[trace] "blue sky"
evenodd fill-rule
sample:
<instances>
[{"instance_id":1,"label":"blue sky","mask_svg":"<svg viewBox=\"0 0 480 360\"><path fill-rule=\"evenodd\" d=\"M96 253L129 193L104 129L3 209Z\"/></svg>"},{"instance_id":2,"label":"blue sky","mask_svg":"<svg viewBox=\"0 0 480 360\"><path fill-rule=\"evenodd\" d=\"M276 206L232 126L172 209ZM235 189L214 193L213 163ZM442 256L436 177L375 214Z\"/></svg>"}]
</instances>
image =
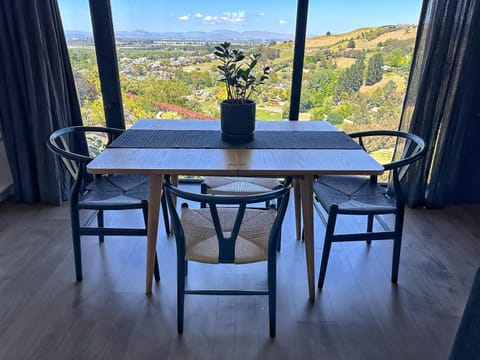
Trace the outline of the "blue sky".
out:
<instances>
[{"instance_id":1,"label":"blue sky","mask_svg":"<svg viewBox=\"0 0 480 360\"><path fill-rule=\"evenodd\" d=\"M296 0L224 0L220 1L206 0L111 0L115 30L141 30L157 32L179 31L177 32L191 31L234 30L238 31L263 30L293 35L295 27ZM328 31L335 33L340 33L366 26L417 24L421 6L421 0L309 0L308 35L324 34ZM88 6L88 0L58 0L65 30L91 31Z\"/></svg>"}]
</instances>

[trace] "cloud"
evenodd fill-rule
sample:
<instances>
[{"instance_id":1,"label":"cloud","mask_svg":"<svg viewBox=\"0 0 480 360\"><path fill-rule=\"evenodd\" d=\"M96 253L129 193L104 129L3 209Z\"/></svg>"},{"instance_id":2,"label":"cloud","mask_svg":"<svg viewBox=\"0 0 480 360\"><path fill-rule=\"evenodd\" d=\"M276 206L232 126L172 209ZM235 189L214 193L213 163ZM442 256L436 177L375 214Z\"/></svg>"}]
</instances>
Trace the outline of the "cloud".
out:
<instances>
[{"instance_id":1,"label":"cloud","mask_svg":"<svg viewBox=\"0 0 480 360\"><path fill-rule=\"evenodd\" d=\"M196 13L194 16L197 18L203 18L203 15L200 13Z\"/></svg>"},{"instance_id":2,"label":"cloud","mask_svg":"<svg viewBox=\"0 0 480 360\"><path fill-rule=\"evenodd\" d=\"M214 23L216 17L215 17L208 15L206 17L205 15L203 19L205 23Z\"/></svg>"},{"instance_id":3,"label":"cloud","mask_svg":"<svg viewBox=\"0 0 480 360\"><path fill-rule=\"evenodd\" d=\"M288 23L287 22L286 20L280 20L279 23L280 25L284 25Z\"/></svg>"},{"instance_id":4,"label":"cloud","mask_svg":"<svg viewBox=\"0 0 480 360\"><path fill-rule=\"evenodd\" d=\"M189 16L185 15L183 16L178 17L179 20L183 21L187 21L189 20Z\"/></svg>"},{"instance_id":5,"label":"cloud","mask_svg":"<svg viewBox=\"0 0 480 360\"><path fill-rule=\"evenodd\" d=\"M236 12L224 12L221 16L211 15L207 15L203 16L203 22L206 24L235 24L244 23L245 21L245 12L246 11L243 10Z\"/></svg>"},{"instance_id":6,"label":"cloud","mask_svg":"<svg viewBox=\"0 0 480 360\"><path fill-rule=\"evenodd\" d=\"M264 16L266 14L262 12L257 15L261 16Z\"/></svg>"}]
</instances>

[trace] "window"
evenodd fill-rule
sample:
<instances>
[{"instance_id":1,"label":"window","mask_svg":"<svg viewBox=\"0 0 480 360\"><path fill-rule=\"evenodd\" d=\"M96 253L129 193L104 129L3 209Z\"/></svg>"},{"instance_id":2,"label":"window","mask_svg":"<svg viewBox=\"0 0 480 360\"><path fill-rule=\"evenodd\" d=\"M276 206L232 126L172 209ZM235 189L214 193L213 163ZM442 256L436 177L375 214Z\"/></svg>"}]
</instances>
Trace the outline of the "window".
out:
<instances>
[{"instance_id":1,"label":"window","mask_svg":"<svg viewBox=\"0 0 480 360\"><path fill-rule=\"evenodd\" d=\"M181 0L171 2L157 1L111 0L121 90L125 121L128 126L140 118L219 118L219 102L223 97L223 87L218 81L217 62L212 54L215 45L226 40L248 52L263 52L262 61L273 68L270 79L256 95L258 119L288 119L292 75L296 6L296 2L284 0L270 1L227 1L220 2ZM421 4L421 0L391 1L363 1L346 0L333 2L310 1L304 62L302 92L300 103L300 120L328 120L347 131L372 128L396 128L399 121L415 39L417 22ZM60 0L61 7L84 120L88 124L102 123L104 118L87 2Z\"/></svg>"},{"instance_id":2,"label":"window","mask_svg":"<svg viewBox=\"0 0 480 360\"><path fill-rule=\"evenodd\" d=\"M61 0L58 2L65 32L77 93L81 108L83 123L86 125L105 125L105 119L96 55L93 39L88 0Z\"/></svg>"},{"instance_id":3,"label":"window","mask_svg":"<svg viewBox=\"0 0 480 360\"><path fill-rule=\"evenodd\" d=\"M254 97L257 102L257 117L261 119L282 119L288 110L289 91L296 6L294 2L286 1L263 3L248 1L203 2L182 0L171 2L150 2L147 9L140 1L112 0L112 6L124 108L127 124L143 117L174 118L219 118L219 102L224 96L224 86L217 81L219 77L216 67L219 63L213 55L214 47L221 42L228 41L247 52L261 52L264 65L275 64L271 77ZM284 48L284 59L279 58Z\"/></svg>"},{"instance_id":4,"label":"window","mask_svg":"<svg viewBox=\"0 0 480 360\"><path fill-rule=\"evenodd\" d=\"M416 25L419 19L421 0L397 1L359 1L344 0L334 2L316 1L311 3L307 33L310 34L306 46L303 82L300 110L304 118L313 119L328 120L348 132L371 128L396 129L400 118L416 36Z\"/></svg>"}]
</instances>

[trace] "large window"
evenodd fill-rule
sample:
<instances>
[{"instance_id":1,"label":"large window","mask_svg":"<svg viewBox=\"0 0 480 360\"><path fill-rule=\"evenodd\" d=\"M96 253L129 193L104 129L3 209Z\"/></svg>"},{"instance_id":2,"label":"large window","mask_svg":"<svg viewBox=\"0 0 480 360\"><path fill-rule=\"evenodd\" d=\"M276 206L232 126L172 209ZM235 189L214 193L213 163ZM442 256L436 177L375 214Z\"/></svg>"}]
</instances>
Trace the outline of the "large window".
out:
<instances>
[{"instance_id":1,"label":"large window","mask_svg":"<svg viewBox=\"0 0 480 360\"><path fill-rule=\"evenodd\" d=\"M67 42L73 73L82 114L82 118L85 125L105 125L105 120L97 62L93 39L88 0L58 0L59 5Z\"/></svg>"},{"instance_id":2,"label":"large window","mask_svg":"<svg viewBox=\"0 0 480 360\"><path fill-rule=\"evenodd\" d=\"M421 4L421 0L391 1L363 1L342 0L334 2L316 1L311 3L307 33L319 35L309 37L306 43L303 83L300 110L305 118L327 120L349 132L369 128L397 129L400 118L415 41L418 20Z\"/></svg>"},{"instance_id":3,"label":"large window","mask_svg":"<svg viewBox=\"0 0 480 360\"><path fill-rule=\"evenodd\" d=\"M111 4L124 113L127 126L140 118L219 118L218 102L224 95L224 88L218 81L217 62L212 54L215 45L226 40L248 52L262 52L262 63L272 67L271 78L254 96L257 102L257 118L264 119L288 119L292 75L296 6L296 2L284 0L254 1L224 1L220 2L183 0L168 2L163 1L111 0ZM399 121L414 44L421 0L395 1L316 1L310 1L304 62L302 92L299 120L327 120L348 131L364 128L395 128ZM78 1L59 0L61 7L85 123L102 123L104 118L95 59L94 47L88 20L88 4L84 0L81 12L76 11L74 17L67 15L80 6Z\"/></svg>"},{"instance_id":4,"label":"large window","mask_svg":"<svg viewBox=\"0 0 480 360\"><path fill-rule=\"evenodd\" d=\"M212 55L215 45L226 40L249 53L262 52L262 63L272 65L271 79L253 96L257 102L257 116L261 119L283 119L288 110L289 86L291 77L292 41L294 32L296 5L291 1L262 2L254 1L225 1L219 2L182 0L171 2L149 2L148 9L138 1L111 0L119 63L124 107L127 123L143 117L180 118L219 118L219 102L225 95L224 86L217 81L219 77L216 66L220 64Z\"/></svg>"}]
</instances>

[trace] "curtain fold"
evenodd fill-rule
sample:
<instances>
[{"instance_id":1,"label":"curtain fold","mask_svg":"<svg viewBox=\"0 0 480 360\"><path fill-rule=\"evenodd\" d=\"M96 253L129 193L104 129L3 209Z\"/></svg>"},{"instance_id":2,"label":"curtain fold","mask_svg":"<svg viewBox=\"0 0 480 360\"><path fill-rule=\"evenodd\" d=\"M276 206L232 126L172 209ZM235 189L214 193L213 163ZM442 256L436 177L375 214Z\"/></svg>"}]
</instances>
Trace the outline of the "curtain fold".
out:
<instances>
[{"instance_id":1,"label":"curtain fold","mask_svg":"<svg viewBox=\"0 0 480 360\"><path fill-rule=\"evenodd\" d=\"M62 127L82 124L81 115L58 6L56 0L23 0L21 1L0 1L0 129L2 133L14 183L14 190L17 201L29 203L39 202L51 204L59 204L68 197L69 185L69 177L47 148L46 143L49 135L52 131Z\"/></svg>"},{"instance_id":2,"label":"curtain fold","mask_svg":"<svg viewBox=\"0 0 480 360\"><path fill-rule=\"evenodd\" d=\"M459 200L457 196L457 187L463 184L458 174L462 173L462 167L467 165L462 161L469 144L469 126L474 120L471 93L474 89L468 81L475 70L472 64L480 59L475 55L480 36L479 29L480 14L478 0L424 0L418 29L417 40L399 130L411 132L420 136L427 141L429 149L424 160L416 164L404 180L407 190L407 203L412 206L440 207Z\"/></svg>"}]
</instances>

